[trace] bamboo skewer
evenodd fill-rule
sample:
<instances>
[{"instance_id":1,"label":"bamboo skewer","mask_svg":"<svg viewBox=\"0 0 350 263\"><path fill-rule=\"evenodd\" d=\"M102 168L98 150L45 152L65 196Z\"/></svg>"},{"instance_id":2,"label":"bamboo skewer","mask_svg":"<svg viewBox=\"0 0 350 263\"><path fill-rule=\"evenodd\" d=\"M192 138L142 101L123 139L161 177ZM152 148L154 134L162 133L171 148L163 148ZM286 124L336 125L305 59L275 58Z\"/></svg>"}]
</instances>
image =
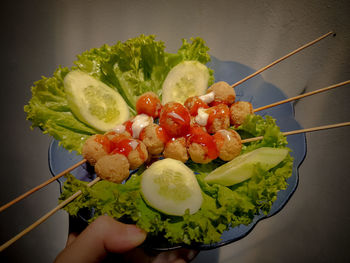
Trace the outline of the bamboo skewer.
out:
<instances>
[{"instance_id":1,"label":"bamboo skewer","mask_svg":"<svg viewBox=\"0 0 350 263\"><path fill-rule=\"evenodd\" d=\"M2 245L0 247L0 253L16 241L32 230L38 226L60 209L67 205L69 203L82 194L81 189L62 202L56 207L42 217L31 225ZM291 131L287 132L282 132L285 136L297 134L301 133L310 132L328 129L346 126L350 126L350 122L341 123L310 128ZM251 142L263 139L263 136L256 137L247 139L240 141L243 143ZM87 187L90 187L102 179L100 177L96 177L94 180L87 184Z\"/></svg>"},{"instance_id":2,"label":"bamboo skewer","mask_svg":"<svg viewBox=\"0 0 350 263\"><path fill-rule=\"evenodd\" d=\"M266 66L262 68L250 75L237 82L230 86L233 88L252 78L257 75L264 71L280 62L293 55L310 46L327 37L330 35L332 35L334 33L331 31L326 34L302 46L297 49L278 59Z\"/></svg>"},{"instance_id":3,"label":"bamboo skewer","mask_svg":"<svg viewBox=\"0 0 350 263\"><path fill-rule=\"evenodd\" d=\"M59 174L52 178L37 186L18 197L4 205L0 207L0 212L4 211L4 210L23 199L33 193L37 191L54 181L58 179L69 172L81 165L87 161L86 159L83 159L69 168L65 170Z\"/></svg>"},{"instance_id":4,"label":"bamboo skewer","mask_svg":"<svg viewBox=\"0 0 350 263\"><path fill-rule=\"evenodd\" d=\"M32 230L39 225L45 221L52 215L59 210L65 206L70 202L79 196L83 192L80 190L62 202L56 207L50 211L34 223L12 238L8 241L2 245L0 247L0 253L16 241ZM86 187L90 187L102 179L98 177L86 185L88 186Z\"/></svg>"},{"instance_id":5,"label":"bamboo skewer","mask_svg":"<svg viewBox=\"0 0 350 263\"><path fill-rule=\"evenodd\" d=\"M340 127L349 126L350 126L350 122L346 122L342 123L334 124L330 125L320 126L312 128L309 128L291 131L287 132L283 132L283 135L287 136L302 133L318 131L323 130ZM245 143L256 141L263 139L263 136L260 136L252 138L246 139L245 139L240 142Z\"/></svg>"},{"instance_id":6,"label":"bamboo skewer","mask_svg":"<svg viewBox=\"0 0 350 263\"><path fill-rule=\"evenodd\" d=\"M283 104L288 102L302 98L319 93L326 91L342 86L349 84L350 84L350 80L349 80L336 84L323 88L310 92L303 94L287 99L274 103L258 108L254 109L253 112L257 112L266 109Z\"/></svg>"}]
</instances>

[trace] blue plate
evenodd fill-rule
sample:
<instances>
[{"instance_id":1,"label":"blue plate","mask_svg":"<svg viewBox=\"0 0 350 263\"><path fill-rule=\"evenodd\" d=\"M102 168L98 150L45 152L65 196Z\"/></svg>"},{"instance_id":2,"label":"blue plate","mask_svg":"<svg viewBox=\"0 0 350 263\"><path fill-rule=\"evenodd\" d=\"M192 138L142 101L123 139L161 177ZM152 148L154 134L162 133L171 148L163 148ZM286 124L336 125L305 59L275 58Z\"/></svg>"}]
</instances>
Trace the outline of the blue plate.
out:
<instances>
[{"instance_id":1,"label":"blue plate","mask_svg":"<svg viewBox=\"0 0 350 263\"><path fill-rule=\"evenodd\" d=\"M288 136L288 147L291 148L294 160L292 176L287 180L288 186L286 190L278 191L277 199L273 204L269 214L267 215L260 214L255 216L251 224L246 226L242 225L237 227L231 228L223 233L221 241L213 244L200 244L192 245L191 248L204 250L216 248L236 241L246 236L260 220L270 217L280 211L288 201L296 189L298 184L298 169L305 157L306 153L306 141L304 133ZM237 96L237 100L250 101L255 109L287 98L280 89L273 85L264 81L260 76L256 76L240 85L235 88ZM215 81L225 81L232 84L256 71L240 63L221 61L212 56L212 61L207 65L215 71ZM59 146L58 141L53 140L49 147L49 165L51 172L54 176L81 160L83 158L74 152L70 152ZM292 103L286 103L257 113L260 115L269 115L276 119L276 124L284 131L298 130L302 128L294 118L294 111ZM84 181L90 181L96 176L92 168L87 164L83 164L71 172L77 179ZM171 245L160 238L148 240L144 245L147 247L159 250L167 250L180 247L182 245ZM61 187L65 179L60 177L59 182Z\"/></svg>"}]
</instances>

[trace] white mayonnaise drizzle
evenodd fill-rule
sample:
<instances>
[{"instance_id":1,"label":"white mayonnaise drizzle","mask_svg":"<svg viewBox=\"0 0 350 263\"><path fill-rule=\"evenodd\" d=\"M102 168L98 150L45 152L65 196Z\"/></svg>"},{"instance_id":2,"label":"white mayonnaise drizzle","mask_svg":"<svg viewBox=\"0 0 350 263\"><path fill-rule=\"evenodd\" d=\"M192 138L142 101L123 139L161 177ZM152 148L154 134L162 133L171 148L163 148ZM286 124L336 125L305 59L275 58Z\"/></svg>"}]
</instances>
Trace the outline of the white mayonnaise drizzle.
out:
<instances>
[{"instance_id":1,"label":"white mayonnaise drizzle","mask_svg":"<svg viewBox=\"0 0 350 263\"><path fill-rule=\"evenodd\" d=\"M135 150L139 144L139 142L135 140L131 140L129 143L129 145L133 148L131 149Z\"/></svg>"},{"instance_id":2,"label":"white mayonnaise drizzle","mask_svg":"<svg viewBox=\"0 0 350 263\"><path fill-rule=\"evenodd\" d=\"M206 126L207 124L208 119L209 115L210 114L206 113L204 108L199 108L198 111L198 113L196 117L195 118L195 122L199 124L201 126Z\"/></svg>"},{"instance_id":3,"label":"white mayonnaise drizzle","mask_svg":"<svg viewBox=\"0 0 350 263\"><path fill-rule=\"evenodd\" d=\"M181 116L174 112L170 112L168 115L180 120L184 122L184 120Z\"/></svg>"},{"instance_id":4,"label":"white mayonnaise drizzle","mask_svg":"<svg viewBox=\"0 0 350 263\"><path fill-rule=\"evenodd\" d=\"M202 101L208 104L212 102L214 100L215 96L215 95L214 91L211 92L204 95L198 97L202 100Z\"/></svg>"},{"instance_id":5,"label":"white mayonnaise drizzle","mask_svg":"<svg viewBox=\"0 0 350 263\"><path fill-rule=\"evenodd\" d=\"M152 118L149 116L145 114L140 114L136 116L132 121L133 122L132 127L133 138L139 138L139 136L143 128L147 127L150 123L151 125L151 121L153 122Z\"/></svg>"},{"instance_id":6,"label":"white mayonnaise drizzle","mask_svg":"<svg viewBox=\"0 0 350 263\"><path fill-rule=\"evenodd\" d=\"M114 131L115 131L115 132L120 134L125 132L125 126L121 124L116 126L111 130Z\"/></svg>"}]
</instances>

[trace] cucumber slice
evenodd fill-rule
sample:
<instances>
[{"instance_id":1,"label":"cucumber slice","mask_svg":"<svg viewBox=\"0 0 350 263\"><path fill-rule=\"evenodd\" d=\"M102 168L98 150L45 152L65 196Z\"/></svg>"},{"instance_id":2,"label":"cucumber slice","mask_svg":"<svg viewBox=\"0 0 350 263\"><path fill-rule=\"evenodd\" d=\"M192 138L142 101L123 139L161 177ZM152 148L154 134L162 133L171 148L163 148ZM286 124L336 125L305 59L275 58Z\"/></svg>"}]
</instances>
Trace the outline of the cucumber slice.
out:
<instances>
[{"instance_id":1,"label":"cucumber slice","mask_svg":"<svg viewBox=\"0 0 350 263\"><path fill-rule=\"evenodd\" d=\"M152 207L166 214L171 215L180 216L184 215L187 209L189 209L189 213L192 214L198 211L201 206L203 198L200 187L192 170L190 169L180 161L168 158L166 159L160 160L154 163L142 174L141 183L141 192L146 202Z\"/></svg>"},{"instance_id":2,"label":"cucumber slice","mask_svg":"<svg viewBox=\"0 0 350 263\"><path fill-rule=\"evenodd\" d=\"M162 86L162 104L172 101L178 102L183 104L187 98L194 96L199 96L204 94L208 86L209 77L210 77L208 68L200 62L196 61L184 61L175 66L168 74Z\"/></svg>"},{"instance_id":3,"label":"cucumber slice","mask_svg":"<svg viewBox=\"0 0 350 263\"><path fill-rule=\"evenodd\" d=\"M285 159L288 153L288 149L265 147L263 147L241 155L229 162L219 167L210 173L205 177L205 181L210 184L217 183L226 186L230 186L244 181L248 179L253 175L254 171L254 166L259 163L261 168L266 171L274 167L278 164Z\"/></svg>"},{"instance_id":4,"label":"cucumber slice","mask_svg":"<svg viewBox=\"0 0 350 263\"><path fill-rule=\"evenodd\" d=\"M88 74L81 71L72 71L67 74L64 80L64 86L70 108L79 120L101 131L107 131L124 122L129 119L129 110L126 103L119 93L114 90L102 82L94 78Z\"/></svg>"}]
</instances>

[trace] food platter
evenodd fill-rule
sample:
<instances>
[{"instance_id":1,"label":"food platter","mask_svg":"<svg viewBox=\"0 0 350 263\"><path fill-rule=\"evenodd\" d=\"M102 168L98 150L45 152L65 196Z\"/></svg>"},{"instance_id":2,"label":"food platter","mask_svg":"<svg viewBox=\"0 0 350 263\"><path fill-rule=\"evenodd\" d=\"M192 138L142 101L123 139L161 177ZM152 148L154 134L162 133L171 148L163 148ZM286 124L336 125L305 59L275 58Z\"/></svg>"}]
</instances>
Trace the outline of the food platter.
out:
<instances>
[{"instance_id":1,"label":"food platter","mask_svg":"<svg viewBox=\"0 0 350 263\"><path fill-rule=\"evenodd\" d=\"M270 217L280 211L288 201L296 189L298 182L298 168L301 164L306 154L306 142L304 134L296 134L288 137L288 147L292 150L291 154L294 159L292 176L287 181L288 185L287 189L279 192L275 201L268 215L261 214L255 216L252 222L248 225L231 228L223 233L221 241L210 244L192 244L190 247L203 250L216 248L238 240L248 234L261 219ZM247 101L251 102L254 108L262 106L287 98L280 89L273 85L264 81L261 76L256 76L235 88L237 96L237 100ZM239 63L230 61L222 61L212 56L212 60L208 63L208 67L214 70L215 81L225 81L232 84L242 79L255 71L248 67ZM49 147L48 158L51 172L54 176L83 159L74 152L70 152L60 146L58 141L53 140ZM269 115L273 117L282 131L288 131L300 129L301 127L295 119L293 105L289 103L258 112L260 116ZM91 181L96 175L89 165L83 164L71 173L78 179L84 181ZM144 246L159 250L167 250L179 247L180 245L171 245L161 239L153 239L147 240ZM65 179L61 177L58 181L61 187Z\"/></svg>"}]
</instances>

